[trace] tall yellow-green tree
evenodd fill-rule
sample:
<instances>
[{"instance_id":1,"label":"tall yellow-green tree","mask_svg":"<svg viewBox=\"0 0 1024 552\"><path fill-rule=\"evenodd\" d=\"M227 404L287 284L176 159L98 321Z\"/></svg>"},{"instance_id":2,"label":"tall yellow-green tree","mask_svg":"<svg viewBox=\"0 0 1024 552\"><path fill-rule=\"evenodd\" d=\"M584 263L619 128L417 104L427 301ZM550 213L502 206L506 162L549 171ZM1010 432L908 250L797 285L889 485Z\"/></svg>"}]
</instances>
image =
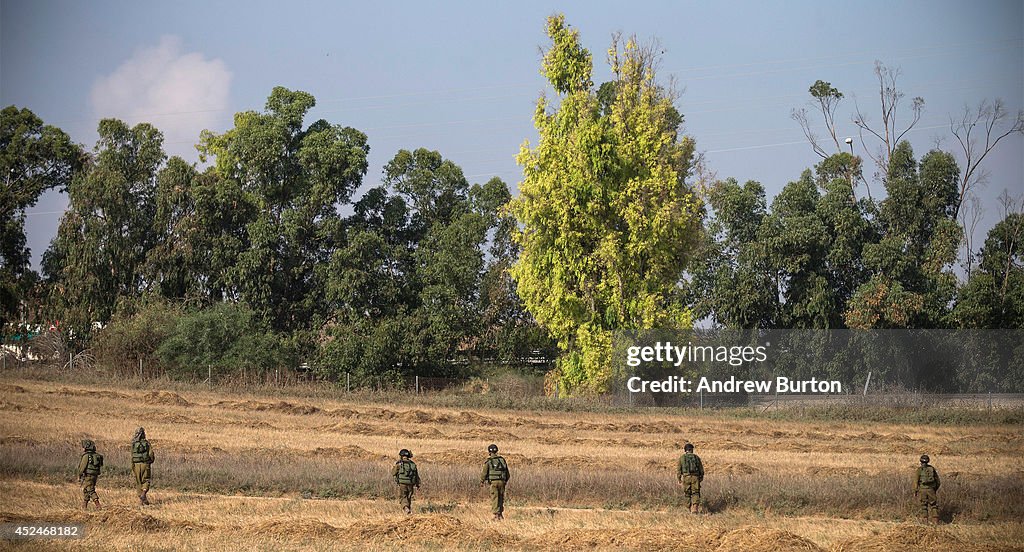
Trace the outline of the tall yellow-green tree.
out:
<instances>
[{"instance_id":1,"label":"tall yellow-green tree","mask_svg":"<svg viewBox=\"0 0 1024 552\"><path fill-rule=\"evenodd\" d=\"M511 270L518 292L532 315L557 341L562 353L554 373L563 389L573 393L606 392L614 375L611 364L612 338L616 330L681 329L692 327L692 316L681 297L679 283L700 227L700 204L686 182L694 160L694 141L680 134L681 116L673 104L673 91L656 80L657 47L640 45L635 38L614 38L607 56L615 79L596 88L592 80L592 58L561 14L548 18L546 30L552 44L543 57L542 71L558 95L555 101L540 97L533 117L540 136L535 148L524 142L517 159L524 172L518 195L509 205L520 226L516 238L522 253Z\"/></svg>"}]
</instances>

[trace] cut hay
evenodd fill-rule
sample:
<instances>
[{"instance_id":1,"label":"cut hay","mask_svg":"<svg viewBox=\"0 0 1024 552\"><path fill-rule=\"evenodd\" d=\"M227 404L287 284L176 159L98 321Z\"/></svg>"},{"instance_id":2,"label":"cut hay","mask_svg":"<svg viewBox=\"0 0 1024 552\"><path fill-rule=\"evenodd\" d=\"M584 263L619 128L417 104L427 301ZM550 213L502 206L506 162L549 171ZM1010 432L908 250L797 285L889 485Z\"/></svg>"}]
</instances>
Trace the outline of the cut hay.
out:
<instances>
[{"instance_id":1,"label":"cut hay","mask_svg":"<svg viewBox=\"0 0 1024 552\"><path fill-rule=\"evenodd\" d=\"M78 396L94 398L130 399L133 398L125 394L109 391L98 391L84 390L70 389L66 387L62 387L56 391L50 391L46 393L53 393L68 396Z\"/></svg>"},{"instance_id":2,"label":"cut hay","mask_svg":"<svg viewBox=\"0 0 1024 552\"><path fill-rule=\"evenodd\" d=\"M691 552L715 550L721 533L713 531L690 532L670 529L637 529L633 530L615 529L585 529L566 531L548 532L530 540L529 549L553 551L600 550L629 550Z\"/></svg>"},{"instance_id":3,"label":"cut hay","mask_svg":"<svg viewBox=\"0 0 1024 552\"><path fill-rule=\"evenodd\" d=\"M832 552L885 552L894 550L902 552L921 552L935 550L956 550L960 552L986 552L998 550L1013 550L1007 547L1002 548L990 545L970 543L961 539L941 528L906 523L898 526L887 533L880 535L855 538L844 542L834 548Z\"/></svg>"},{"instance_id":4,"label":"cut hay","mask_svg":"<svg viewBox=\"0 0 1024 552\"><path fill-rule=\"evenodd\" d=\"M256 523L238 529L246 534L264 538L300 539L304 540L312 538L336 538L342 536L342 531L338 528L320 521L305 519L273 519Z\"/></svg>"},{"instance_id":5,"label":"cut hay","mask_svg":"<svg viewBox=\"0 0 1024 552\"><path fill-rule=\"evenodd\" d=\"M320 408L309 405L295 404L284 401L279 401L275 403L262 402L250 400L244 401L219 401L211 406L238 410L264 412L276 412L295 415L308 415L320 412Z\"/></svg>"},{"instance_id":6,"label":"cut hay","mask_svg":"<svg viewBox=\"0 0 1024 552\"><path fill-rule=\"evenodd\" d=\"M389 542L416 543L435 543L444 544L456 542L462 545L471 544L506 547L515 543L515 537L503 535L492 529L483 529L466 523L452 516L439 514L415 515L398 519L356 522L344 532L349 539L360 542L385 543Z\"/></svg>"},{"instance_id":7,"label":"cut hay","mask_svg":"<svg viewBox=\"0 0 1024 552\"><path fill-rule=\"evenodd\" d=\"M376 454L355 445L348 445L340 448L334 447L318 447L311 452L311 456L321 456L335 458L353 459L371 461L380 461L388 459L386 455Z\"/></svg>"},{"instance_id":8,"label":"cut hay","mask_svg":"<svg viewBox=\"0 0 1024 552\"><path fill-rule=\"evenodd\" d=\"M143 400L148 404L160 404L180 406L190 406L191 403L176 393L167 391L153 391L143 396Z\"/></svg>"},{"instance_id":9,"label":"cut hay","mask_svg":"<svg viewBox=\"0 0 1024 552\"><path fill-rule=\"evenodd\" d=\"M748 527L731 531L722 537L716 550L722 552L733 551L756 552L824 552L824 549L808 539L787 531L760 527Z\"/></svg>"},{"instance_id":10,"label":"cut hay","mask_svg":"<svg viewBox=\"0 0 1024 552\"><path fill-rule=\"evenodd\" d=\"M738 463L727 463L719 467L708 468L708 473L731 475L749 475L757 473L760 471L755 467L745 463L740 462Z\"/></svg>"}]
</instances>

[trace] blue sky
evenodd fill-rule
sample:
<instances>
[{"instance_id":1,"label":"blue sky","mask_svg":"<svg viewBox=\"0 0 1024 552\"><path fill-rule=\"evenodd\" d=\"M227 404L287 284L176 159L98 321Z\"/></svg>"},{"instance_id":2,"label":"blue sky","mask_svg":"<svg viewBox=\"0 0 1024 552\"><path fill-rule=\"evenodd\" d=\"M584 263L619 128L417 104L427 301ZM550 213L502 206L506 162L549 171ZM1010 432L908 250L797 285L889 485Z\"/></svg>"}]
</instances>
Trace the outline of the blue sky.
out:
<instances>
[{"instance_id":1,"label":"blue sky","mask_svg":"<svg viewBox=\"0 0 1024 552\"><path fill-rule=\"evenodd\" d=\"M26 107L91 149L100 117L151 122L165 132L167 152L196 160L194 145L201 129L227 130L234 112L261 108L271 88L278 85L310 92L319 100L307 123L320 118L367 132L372 152L365 186L377 183L383 166L400 148L430 147L461 165L472 183L498 176L514 187L521 176L513 158L523 140L536 140L531 118L534 102L546 85L538 69L546 16L562 11L594 55L596 82L610 78L604 59L613 31L661 41L661 77L673 76L682 93L677 105L685 117L685 132L694 137L718 176L762 181L771 196L818 160L790 115L791 108L807 106L809 85L819 78L830 82L848 96L837 112L842 136L856 136L851 120L855 100L877 123L877 84L872 70L875 60L900 69L908 117L910 97L922 96L927 104L918 128L908 135L919 156L935 145L954 151L948 118L982 99L1002 98L1013 114L1024 106L1024 3L1018 1L875 2L651 2L509 3L490 6L480 2L396 3L375 6L365 2L205 2L0 1L0 104ZM984 232L997 220L999 192L1024 193L1024 139L1009 137L988 161L989 182L979 193L988 214L979 227ZM28 212L29 245L37 262L54 234L67 198L51 192Z\"/></svg>"}]
</instances>

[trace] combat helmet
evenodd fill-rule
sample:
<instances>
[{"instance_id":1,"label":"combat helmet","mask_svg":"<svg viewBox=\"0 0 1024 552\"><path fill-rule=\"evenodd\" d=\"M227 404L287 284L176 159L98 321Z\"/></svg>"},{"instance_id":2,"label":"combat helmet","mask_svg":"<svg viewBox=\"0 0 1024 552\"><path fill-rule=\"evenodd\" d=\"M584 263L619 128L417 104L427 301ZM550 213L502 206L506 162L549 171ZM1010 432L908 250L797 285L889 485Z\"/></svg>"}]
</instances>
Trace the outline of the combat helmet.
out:
<instances>
[{"instance_id":1,"label":"combat helmet","mask_svg":"<svg viewBox=\"0 0 1024 552\"><path fill-rule=\"evenodd\" d=\"M95 452L95 442L90 439L84 439L81 441L81 445L84 450L91 452Z\"/></svg>"},{"instance_id":2,"label":"combat helmet","mask_svg":"<svg viewBox=\"0 0 1024 552\"><path fill-rule=\"evenodd\" d=\"M487 449L488 453L494 454L498 452L498 448L496 444L490 444Z\"/></svg>"},{"instance_id":3,"label":"combat helmet","mask_svg":"<svg viewBox=\"0 0 1024 552\"><path fill-rule=\"evenodd\" d=\"M412 458L413 456L412 452L410 450L406 449L401 449L399 453L399 456L405 458Z\"/></svg>"},{"instance_id":4,"label":"combat helmet","mask_svg":"<svg viewBox=\"0 0 1024 552\"><path fill-rule=\"evenodd\" d=\"M686 443L684 446L684 451L688 452L692 452L694 449L694 445L691 443Z\"/></svg>"},{"instance_id":5,"label":"combat helmet","mask_svg":"<svg viewBox=\"0 0 1024 552\"><path fill-rule=\"evenodd\" d=\"M929 463L930 459L928 455L926 454L925 454L920 457L920 461L922 464L926 464Z\"/></svg>"}]
</instances>

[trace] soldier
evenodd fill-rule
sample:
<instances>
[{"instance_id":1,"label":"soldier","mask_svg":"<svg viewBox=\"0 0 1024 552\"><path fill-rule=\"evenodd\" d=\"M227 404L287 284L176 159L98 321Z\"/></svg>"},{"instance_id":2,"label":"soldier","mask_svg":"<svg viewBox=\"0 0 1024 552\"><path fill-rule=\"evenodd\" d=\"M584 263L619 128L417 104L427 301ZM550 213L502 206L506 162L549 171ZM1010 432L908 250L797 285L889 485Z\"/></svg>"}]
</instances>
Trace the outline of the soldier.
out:
<instances>
[{"instance_id":1,"label":"soldier","mask_svg":"<svg viewBox=\"0 0 1024 552\"><path fill-rule=\"evenodd\" d=\"M151 470L151 465L154 460L154 454L149 442L146 437L144 428L140 427L136 430L132 440L131 449L132 473L135 483L139 499L140 505L149 505L147 494L150 488Z\"/></svg>"},{"instance_id":2,"label":"soldier","mask_svg":"<svg viewBox=\"0 0 1024 552\"><path fill-rule=\"evenodd\" d=\"M399 500L403 507L403 511L407 514L411 514L411 504L413 493L413 488L418 489L421 482L416 465L411 459L413 456L412 452L407 449L402 449L399 453L399 459L395 464L392 470L392 475L399 487Z\"/></svg>"},{"instance_id":3,"label":"soldier","mask_svg":"<svg viewBox=\"0 0 1024 552\"><path fill-rule=\"evenodd\" d=\"M923 522L927 523L938 524L938 510L936 493L940 486L940 481L939 476L934 467L929 464L930 458L925 454L920 457L920 466L917 470L915 479L914 490L915 497L917 497L922 507Z\"/></svg>"},{"instance_id":4,"label":"soldier","mask_svg":"<svg viewBox=\"0 0 1024 552\"><path fill-rule=\"evenodd\" d=\"M697 455L693 453L694 447L690 442L684 445L684 454L679 458L677 474L678 483L683 485L684 493L688 500L689 507L689 511L694 514L699 513L700 495L700 485L704 476L704 471L701 459Z\"/></svg>"},{"instance_id":5,"label":"soldier","mask_svg":"<svg viewBox=\"0 0 1024 552\"><path fill-rule=\"evenodd\" d=\"M78 467L79 483L82 484L83 496L83 509L88 510L88 505L90 500L94 501L96 508L100 509L100 504L98 496L95 489L98 477L103 465L103 456L96 452L95 444L92 440L86 439L80 442L84 450Z\"/></svg>"},{"instance_id":6,"label":"soldier","mask_svg":"<svg viewBox=\"0 0 1024 552\"><path fill-rule=\"evenodd\" d=\"M490 444L488 448L489 457L485 463L480 481L480 485L489 485L490 490L493 518L495 520L502 520L504 503L505 489L510 474L507 463L503 457L497 454L498 448L496 444Z\"/></svg>"}]
</instances>

